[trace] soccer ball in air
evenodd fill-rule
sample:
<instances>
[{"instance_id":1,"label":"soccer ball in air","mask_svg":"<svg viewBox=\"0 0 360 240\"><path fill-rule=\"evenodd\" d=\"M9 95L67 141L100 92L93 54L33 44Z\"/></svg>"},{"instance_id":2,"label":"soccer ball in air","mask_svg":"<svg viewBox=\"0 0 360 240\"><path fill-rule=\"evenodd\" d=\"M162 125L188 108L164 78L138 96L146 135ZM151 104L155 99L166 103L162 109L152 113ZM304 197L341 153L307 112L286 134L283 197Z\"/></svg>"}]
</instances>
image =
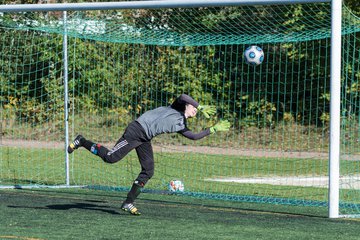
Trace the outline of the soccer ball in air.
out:
<instances>
[{"instance_id":1,"label":"soccer ball in air","mask_svg":"<svg viewBox=\"0 0 360 240\"><path fill-rule=\"evenodd\" d=\"M258 46L253 45L253 46L248 47L244 52L244 56L245 62L251 65L255 65L254 66L258 65L262 63L264 59L264 53L262 49Z\"/></svg>"},{"instance_id":2,"label":"soccer ball in air","mask_svg":"<svg viewBox=\"0 0 360 240\"><path fill-rule=\"evenodd\" d=\"M171 180L169 183L168 188L170 192L183 192L184 190L184 185L182 181L178 180Z\"/></svg>"}]
</instances>

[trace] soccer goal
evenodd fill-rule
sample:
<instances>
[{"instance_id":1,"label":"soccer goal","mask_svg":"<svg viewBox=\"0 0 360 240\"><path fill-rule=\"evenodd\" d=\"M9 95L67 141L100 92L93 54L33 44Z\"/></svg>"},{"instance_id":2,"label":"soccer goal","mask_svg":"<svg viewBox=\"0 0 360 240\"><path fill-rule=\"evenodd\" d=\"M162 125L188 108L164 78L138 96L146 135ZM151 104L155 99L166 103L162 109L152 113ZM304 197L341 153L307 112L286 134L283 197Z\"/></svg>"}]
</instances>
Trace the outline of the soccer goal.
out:
<instances>
[{"instance_id":1,"label":"soccer goal","mask_svg":"<svg viewBox=\"0 0 360 240\"><path fill-rule=\"evenodd\" d=\"M187 140L178 134L160 135L152 141L155 157L155 174L146 187L146 191L167 193L170 180L180 180L184 185L184 191L175 193L187 196L259 203L279 204L329 209L329 218L360 215L360 157L359 152L360 94L360 19L338 1L271 1L203 0L181 1L139 1L69 4L0 5L0 47L1 119L0 182L1 188L20 187L73 187L82 186L107 190L127 190L139 172L140 168L135 151L117 164L108 165L89 153L80 149L69 156L64 148L78 133L111 148L122 134L127 124L149 109L170 104L180 93L187 93L203 104L217 105L217 117L206 119L200 116L188 122L189 128L195 131L211 126L221 119L227 119L232 123L231 131L212 135L199 141ZM248 65L243 58L244 49L252 45L260 46L265 53L263 63L257 66Z\"/></svg>"}]
</instances>

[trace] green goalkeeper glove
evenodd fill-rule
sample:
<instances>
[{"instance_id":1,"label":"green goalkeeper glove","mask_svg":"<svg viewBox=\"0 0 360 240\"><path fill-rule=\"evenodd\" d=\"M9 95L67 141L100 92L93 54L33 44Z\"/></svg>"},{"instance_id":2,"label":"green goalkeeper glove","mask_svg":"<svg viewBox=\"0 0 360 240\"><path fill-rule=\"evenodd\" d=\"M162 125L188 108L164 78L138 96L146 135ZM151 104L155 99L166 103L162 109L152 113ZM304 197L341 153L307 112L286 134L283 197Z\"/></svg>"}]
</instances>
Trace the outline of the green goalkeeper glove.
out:
<instances>
[{"instance_id":1,"label":"green goalkeeper glove","mask_svg":"<svg viewBox=\"0 0 360 240\"><path fill-rule=\"evenodd\" d=\"M230 122L227 120L222 120L216 124L212 127L210 127L210 133L212 134L219 131L229 131L230 127Z\"/></svg>"},{"instance_id":2,"label":"green goalkeeper glove","mask_svg":"<svg viewBox=\"0 0 360 240\"><path fill-rule=\"evenodd\" d=\"M210 116L215 114L216 112L216 107L211 105L200 105L196 108L206 117L204 118L210 118Z\"/></svg>"}]
</instances>

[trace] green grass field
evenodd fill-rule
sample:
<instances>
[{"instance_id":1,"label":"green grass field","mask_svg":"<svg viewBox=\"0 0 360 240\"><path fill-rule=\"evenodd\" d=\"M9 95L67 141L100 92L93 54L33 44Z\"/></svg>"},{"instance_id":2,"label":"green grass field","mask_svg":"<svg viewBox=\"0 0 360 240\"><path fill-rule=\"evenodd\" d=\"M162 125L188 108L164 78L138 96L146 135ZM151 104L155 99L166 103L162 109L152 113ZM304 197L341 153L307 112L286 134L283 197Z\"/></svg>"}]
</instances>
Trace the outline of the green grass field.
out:
<instances>
[{"instance_id":1,"label":"green grass field","mask_svg":"<svg viewBox=\"0 0 360 240\"><path fill-rule=\"evenodd\" d=\"M239 156L216 155L195 153L155 153L155 175L145 187L149 189L166 190L168 182L173 179L183 179L187 192L193 192L241 195L249 195L270 196L284 198L298 198L302 200L305 196L308 200L323 201L327 198L327 189L317 188L294 186L279 186L263 184L258 184L210 182L205 179L233 177L246 177L285 176L289 177L304 176L317 176L326 175L328 170L327 160L320 159L272 158L262 158ZM0 185L8 184L13 185L33 184L54 185L65 184L65 173L64 154L61 149L37 149L4 147L1 148L3 159L0 163ZM135 152L132 152L121 161L115 164L105 164L102 160L83 149L70 156L70 184L75 185L121 186L130 186L140 171L140 166ZM353 168L358 163L348 161L348 168Z\"/></svg>"},{"instance_id":2,"label":"green grass field","mask_svg":"<svg viewBox=\"0 0 360 240\"><path fill-rule=\"evenodd\" d=\"M121 211L120 206L127 192L94 190L79 188L66 188L0 189L0 239L142 239L318 239L359 239L360 229L358 219L327 219L327 207L306 205L301 206L258 203L217 200L211 199L212 195L221 194L236 195L266 196L270 199L284 198L324 202L327 198L327 188L291 186L278 186L266 184L249 184L206 182L205 178L238 176L245 177L268 176L301 176L305 175L320 176L327 173L327 160L318 159L272 158L261 158L219 155L172 153L156 153L156 173L145 188L156 190L158 194L148 191L141 194L136 206L142 211L142 216L133 216ZM1 147L0 185L64 185L64 157L62 149L37 149ZM139 164L135 153L132 153L119 163L113 165L105 164L98 158L81 149L71 156L70 163L71 185L86 185L107 187L130 186L139 171ZM184 180L186 190L189 196L169 195L165 190L170 178L179 178ZM343 161L342 169L357 169L358 161ZM342 199L358 192L342 191Z\"/></svg>"},{"instance_id":3,"label":"green grass field","mask_svg":"<svg viewBox=\"0 0 360 240\"><path fill-rule=\"evenodd\" d=\"M171 195L164 195L143 193L136 203L142 212L142 216L133 216L119 210L122 201L126 193L77 189L52 190L48 189L28 190L22 189L8 190L2 189L0 193L0 239L25 239L29 240L52 239L192 239L288 239L307 240L311 239L322 240L343 239L352 240L359 239L360 232L359 221L355 219L326 219L326 209L308 207L304 208L274 205L269 212L269 207L261 204L255 204L209 200Z\"/></svg>"},{"instance_id":4,"label":"green grass field","mask_svg":"<svg viewBox=\"0 0 360 240\"><path fill-rule=\"evenodd\" d=\"M157 152L155 156L155 174L145 188L160 191L166 191L168 182L173 179L180 179L184 181L186 192L193 196L208 194L205 198L215 197L224 199L228 196L246 196L263 197L270 201L274 199L282 199L299 200L305 205L321 206L327 202L328 193L327 188L315 187L309 187L285 185L257 184L207 181L206 179L234 177L246 177L250 178L263 177L281 177L294 178L304 176L314 177L327 175L328 169L328 161L324 159L270 158L258 158L254 157L190 153L179 153ZM0 162L0 185L65 185L65 174L64 153L62 149L49 149L2 147L0 149L2 158ZM81 185L112 187L130 187L140 170L138 161L135 151L116 164L105 164L102 160L83 149L80 149L70 156L70 185ZM347 174L351 171L357 171L359 165L358 161L341 161L341 174ZM358 194L356 189L351 190L343 189L341 193L341 201L351 203ZM344 209L343 214L352 213L353 209ZM254 201L263 202L255 199Z\"/></svg>"}]
</instances>

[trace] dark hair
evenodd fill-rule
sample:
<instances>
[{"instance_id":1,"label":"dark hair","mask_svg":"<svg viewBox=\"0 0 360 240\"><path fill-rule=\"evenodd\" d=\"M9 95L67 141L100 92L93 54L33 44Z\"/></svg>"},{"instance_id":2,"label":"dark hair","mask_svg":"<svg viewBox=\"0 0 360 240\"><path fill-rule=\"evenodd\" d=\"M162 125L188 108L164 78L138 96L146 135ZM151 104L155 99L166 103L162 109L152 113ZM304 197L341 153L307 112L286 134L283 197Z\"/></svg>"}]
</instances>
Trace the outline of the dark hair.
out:
<instances>
[{"instance_id":1,"label":"dark hair","mask_svg":"<svg viewBox=\"0 0 360 240\"><path fill-rule=\"evenodd\" d=\"M189 104L195 107L196 109L199 105L200 104L193 99L193 98L186 94L181 94L178 98L177 97L173 103L172 103L171 107L176 110L182 112L184 112L187 104Z\"/></svg>"},{"instance_id":2,"label":"dark hair","mask_svg":"<svg viewBox=\"0 0 360 240\"><path fill-rule=\"evenodd\" d=\"M178 111L183 112L185 111L186 106L187 102L184 101L179 98L176 98L174 102L171 104L171 108L172 108Z\"/></svg>"}]
</instances>

